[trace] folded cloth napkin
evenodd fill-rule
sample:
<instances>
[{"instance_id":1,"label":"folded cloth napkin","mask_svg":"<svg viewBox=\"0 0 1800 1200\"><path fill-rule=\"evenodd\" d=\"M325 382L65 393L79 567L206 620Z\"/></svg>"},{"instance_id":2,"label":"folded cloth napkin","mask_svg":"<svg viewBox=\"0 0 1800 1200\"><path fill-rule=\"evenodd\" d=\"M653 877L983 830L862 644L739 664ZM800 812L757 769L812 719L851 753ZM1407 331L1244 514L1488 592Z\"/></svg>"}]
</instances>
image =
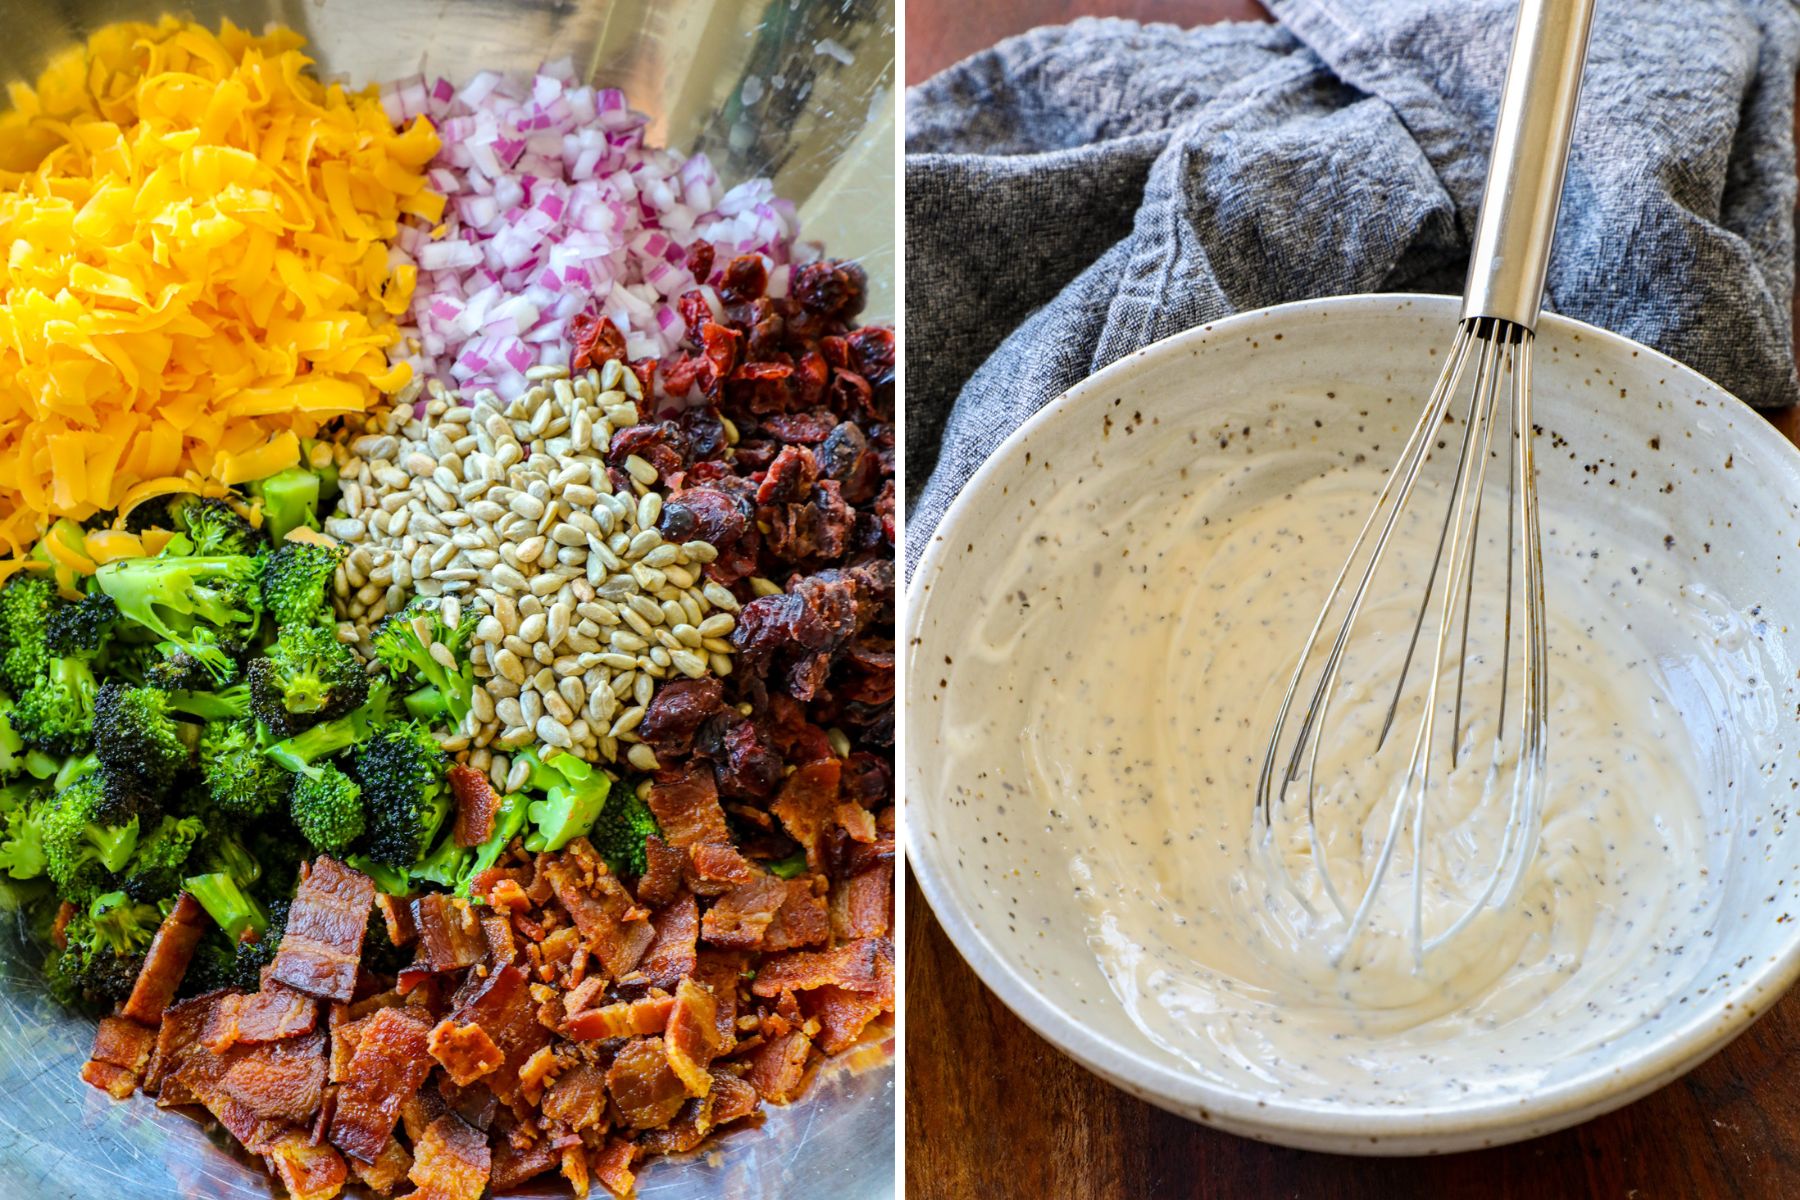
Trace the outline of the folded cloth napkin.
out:
<instances>
[{"instance_id":1,"label":"folded cloth napkin","mask_svg":"<svg viewBox=\"0 0 1800 1200\"><path fill-rule=\"evenodd\" d=\"M1231 313L1314 296L1373 291L1461 292L1513 25L1516 0L1267 0L1281 25L1230 24L1190 30L1097 19L1026 33L949 69L906 94L907 476L925 485L908 510L910 566L961 485L1014 427L1074 383L1145 344ZM1797 399L1791 328L1795 262L1794 99L1800 16L1789 0L1599 0L1545 305L1649 344L1694 367L1754 406L1784 405Z\"/></svg>"}]
</instances>

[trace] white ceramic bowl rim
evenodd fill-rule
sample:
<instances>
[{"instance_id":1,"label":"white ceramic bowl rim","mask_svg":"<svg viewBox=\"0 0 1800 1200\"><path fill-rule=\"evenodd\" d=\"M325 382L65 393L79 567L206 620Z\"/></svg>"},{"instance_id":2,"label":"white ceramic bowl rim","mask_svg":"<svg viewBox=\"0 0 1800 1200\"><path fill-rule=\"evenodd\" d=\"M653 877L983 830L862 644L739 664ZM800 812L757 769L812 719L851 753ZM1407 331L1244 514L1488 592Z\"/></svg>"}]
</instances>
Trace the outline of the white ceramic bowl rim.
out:
<instances>
[{"instance_id":1,"label":"white ceramic bowl rim","mask_svg":"<svg viewBox=\"0 0 1800 1200\"><path fill-rule=\"evenodd\" d=\"M1256 1098L1217 1085L1106 1037L1077 1020L1010 965L980 928L952 903L946 877L954 868L940 860L931 839L920 835L934 798L909 795L906 842L912 871L941 926L978 976L1020 1019L1077 1061L1114 1081L1126 1081L1147 1098L1225 1124L1266 1131L1275 1141L1309 1138L1369 1140L1372 1149L1391 1139L1420 1144L1434 1137L1454 1137L1459 1145L1488 1131L1502 1142L1516 1126L1565 1114L1596 1115L1674 1080L1721 1048L1776 1002L1800 975L1800 927L1776 956L1708 995L1647 1048L1617 1063L1592 1069L1527 1095L1441 1108L1347 1111L1325 1103ZM923 631L924 596L958 524L968 516L977 495L1039 428L1096 393L1115 389L1145 367L1145 359L1230 337L1244 337L1277 322L1290 329L1296 316L1387 311L1408 303L1451 328L1461 301L1448 295L1381 293L1305 300L1246 312L1173 335L1109 365L1056 398L1016 429L982 464L953 502L925 549L908 588L907 645L916 645ZM1725 408L1749 419L1736 432L1774 459L1785 457L1800 472L1800 450L1751 408L1690 367L1633 340L1574 319L1545 313L1539 329L1572 334L1619 351L1647 356L1706 387Z\"/></svg>"}]
</instances>

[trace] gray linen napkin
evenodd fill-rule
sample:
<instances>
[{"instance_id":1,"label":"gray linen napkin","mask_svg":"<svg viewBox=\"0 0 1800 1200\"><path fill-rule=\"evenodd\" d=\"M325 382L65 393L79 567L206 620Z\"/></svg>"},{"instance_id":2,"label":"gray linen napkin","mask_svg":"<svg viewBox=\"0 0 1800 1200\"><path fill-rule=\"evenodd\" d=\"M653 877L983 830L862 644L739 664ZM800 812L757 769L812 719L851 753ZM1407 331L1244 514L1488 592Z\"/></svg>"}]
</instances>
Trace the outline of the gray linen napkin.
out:
<instances>
[{"instance_id":1,"label":"gray linen napkin","mask_svg":"<svg viewBox=\"0 0 1800 1200\"><path fill-rule=\"evenodd\" d=\"M908 90L906 120L907 446L909 567L960 487L1012 428L1081 378L1152 341L1241 310L1326 294L1404 290L1460 293L1512 26L1515 0L1268 0L1282 26L1235 24L1189 30L1092 19L1015 37ZM1797 399L1791 316L1795 263L1794 100L1800 17L1790 0L1600 0L1545 304L1649 344L1694 367L1754 406L1784 405Z\"/></svg>"}]
</instances>

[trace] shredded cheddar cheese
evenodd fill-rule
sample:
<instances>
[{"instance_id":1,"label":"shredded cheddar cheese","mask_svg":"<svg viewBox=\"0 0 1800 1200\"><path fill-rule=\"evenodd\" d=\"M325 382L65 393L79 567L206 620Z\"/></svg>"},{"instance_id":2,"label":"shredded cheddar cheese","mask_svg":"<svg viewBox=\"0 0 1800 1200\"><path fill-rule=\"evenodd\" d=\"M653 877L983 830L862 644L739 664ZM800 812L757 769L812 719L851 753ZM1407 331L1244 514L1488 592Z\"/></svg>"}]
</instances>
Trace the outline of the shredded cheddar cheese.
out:
<instances>
[{"instance_id":1,"label":"shredded cheddar cheese","mask_svg":"<svg viewBox=\"0 0 1800 1200\"><path fill-rule=\"evenodd\" d=\"M218 33L167 16L159 23L109 25L50 65L34 87L12 86L13 111L0 118L0 556L22 554L56 516L80 519L169 491L214 491L298 464L301 442L334 416L361 411L408 383L409 371L386 360L414 282L413 271L390 271L387 248L401 214L438 209L422 174L439 143L428 121L394 130L372 89L354 93L310 76L301 36L283 28L258 37L225 23Z\"/></svg>"}]
</instances>

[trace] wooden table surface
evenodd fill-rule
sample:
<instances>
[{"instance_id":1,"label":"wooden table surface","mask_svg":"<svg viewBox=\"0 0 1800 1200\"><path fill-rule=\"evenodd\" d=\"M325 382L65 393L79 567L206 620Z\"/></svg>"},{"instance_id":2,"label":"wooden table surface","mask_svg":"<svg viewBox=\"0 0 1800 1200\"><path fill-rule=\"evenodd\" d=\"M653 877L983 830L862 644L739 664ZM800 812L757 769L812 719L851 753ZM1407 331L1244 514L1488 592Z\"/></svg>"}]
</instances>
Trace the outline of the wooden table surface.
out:
<instances>
[{"instance_id":1,"label":"wooden table surface","mask_svg":"<svg viewBox=\"0 0 1800 1200\"><path fill-rule=\"evenodd\" d=\"M1624 1109L1562 1133L1501 1149L1435 1158L1358 1159L1273 1148L1195 1125L1129 1097L1085 1071L1034 1034L977 981L908 879L905 1112L907 1195L914 1200L1148 1200L1161 1197L1292 1198L1299 1200L1482 1200L1487 1197L1644 1199L1726 1197L1748 1200L1800 1197L1800 992L1791 995L1722 1052L1687 1077ZM1126 16L1185 25L1265 16L1250 0L908 0L906 78L913 83L1007 35L1086 14ZM1800 409L1774 418L1791 439L1800 440Z\"/></svg>"}]
</instances>

